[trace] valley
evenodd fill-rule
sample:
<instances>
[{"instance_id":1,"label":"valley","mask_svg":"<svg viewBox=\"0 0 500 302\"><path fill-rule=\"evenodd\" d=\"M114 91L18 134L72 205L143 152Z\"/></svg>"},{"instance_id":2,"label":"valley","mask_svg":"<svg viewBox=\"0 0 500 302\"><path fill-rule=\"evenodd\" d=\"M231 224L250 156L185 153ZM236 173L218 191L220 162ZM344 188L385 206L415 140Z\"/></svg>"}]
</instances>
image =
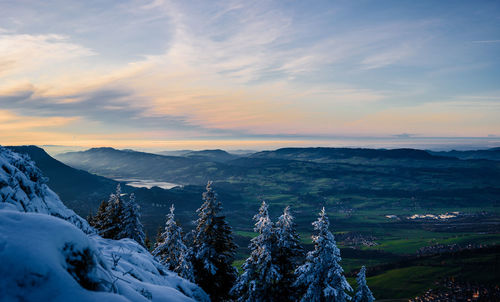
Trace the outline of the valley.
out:
<instances>
[{"instance_id":1,"label":"valley","mask_svg":"<svg viewBox=\"0 0 500 302\"><path fill-rule=\"evenodd\" d=\"M455 272L435 262L422 264L417 260L408 260L426 251L432 251L426 257L433 257L433 251L457 248L468 247L481 249L500 245L500 162L482 159L466 160L431 154L425 151L409 149L389 150L319 148L291 148L245 155L223 155L218 150L215 156L208 151L194 156L166 156L128 150L124 151L108 148L98 148L84 151L56 155L57 159L83 173L91 172L91 179L105 179L109 182L104 193L92 186L92 190L82 189L78 194L87 196L71 206L81 215L87 215L89 199L93 213L101 201L106 199L117 181L122 182L124 192L134 193L141 207L142 221L150 238L154 238L157 230L163 223L171 203L176 205L176 215L186 232L192 228L196 210L201 203L201 195L208 180L212 179L239 248L235 266L239 266L248 255L249 240L254 237L252 217L257 212L261 198L268 202L270 215L274 220L287 205L291 205L305 249L311 249L311 223L322 205L326 208L343 257L342 264L347 273L357 271L362 264L368 267L368 280L375 280L372 288L375 294L383 299L388 285L410 286L400 279L401 274L421 274L421 284L400 297L408 298L434 286L437 278L445 277ZM67 194L57 180L61 176L49 169L50 165L38 164L45 173L51 173L49 184L58 193ZM499 281L488 271L484 271L484 279L493 283ZM393 268L389 265L409 261L411 265ZM499 257L495 249L488 257ZM80 198L76 194L67 200Z\"/></svg>"}]
</instances>

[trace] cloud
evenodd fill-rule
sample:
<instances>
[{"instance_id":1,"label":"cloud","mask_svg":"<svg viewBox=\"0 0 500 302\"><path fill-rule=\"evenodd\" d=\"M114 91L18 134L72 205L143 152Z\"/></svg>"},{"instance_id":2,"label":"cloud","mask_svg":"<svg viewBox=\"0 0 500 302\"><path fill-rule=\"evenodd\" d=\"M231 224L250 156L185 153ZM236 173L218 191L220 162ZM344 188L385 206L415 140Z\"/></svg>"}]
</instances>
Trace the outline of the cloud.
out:
<instances>
[{"instance_id":1,"label":"cloud","mask_svg":"<svg viewBox=\"0 0 500 302\"><path fill-rule=\"evenodd\" d=\"M485 44L492 43L500 43L500 40L480 40L476 41L472 41L472 43L487 43Z\"/></svg>"},{"instance_id":2,"label":"cloud","mask_svg":"<svg viewBox=\"0 0 500 302\"><path fill-rule=\"evenodd\" d=\"M359 132L374 135L381 133L400 132L417 134L421 136L457 136L484 137L489 134L498 132L498 116L500 113L500 104L491 102L481 103L477 103L473 107L469 102L461 100L453 100L453 101L434 103L427 103L400 108L389 108L370 113L359 119L346 123L347 128L355 129ZM462 127L465 123L468 127Z\"/></svg>"},{"instance_id":3,"label":"cloud","mask_svg":"<svg viewBox=\"0 0 500 302\"><path fill-rule=\"evenodd\" d=\"M274 2L219 2L215 5L200 5L195 10L192 5L181 2L154 2L155 10L162 9L169 18L174 33L166 53L157 57L157 60L181 61L185 68L192 67L210 73L217 73L232 81L243 84L288 79L319 72L331 64L356 63L349 68L356 69L359 64L364 69L373 69L400 63L414 56L417 50L430 40L428 32L436 23L419 21L393 22L347 28L339 32L329 24L326 28L315 28L314 20L308 20L309 24L301 24L293 17L299 13ZM326 16L332 18L336 16Z\"/></svg>"},{"instance_id":4,"label":"cloud","mask_svg":"<svg viewBox=\"0 0 500 302\"><path fill-rule=\"evenodd\" d=\"M415 47L411 47L410 45L401 45L401 46L390 49L384 51L367 57L362 60L361 63L365 69L374 69L392 65L400 61L413 55L416 51Z\"/></svg>"},{"instance_id":5,"label":"cloud","mask_svg":"<svg viewBox=\"0 0 500 302\"><path fill-rule=\"evenodd\" d=\"M89 49L71 42L69 37L55 34L43 34L39 35L21 34L16 34L0 31L0 78L25 77L29 75L38 75L58 69L61 71L62 65L79 58L95 55L96 53Z\"/></svg>"},{"instance_id":6,"label":"cloud","mask_svg":"<svg viewBox=\"0 0 500 302\"><path fill-rule=\"evenodd\" d=\"M102 88L101 90L84 92L71 95L53 96L40 94L34 89L14 92L9 95L0 95L0 103L2 107L11 110L30 116L51 117L56 116L79 117L84 118L89 121L97 121L104 124L113 125L127 125L127 127L132 127L147 128L160 126L172 129L176 129L197 128L186 123L181 116L173 116L163 115L160 117L142 117L147 108L140 105L141 101L139 97L132 95L129 91L114 89L106 89Z\"/></svg>"},{"instance_id":7,"label":"cloud","mask_svg":"<svg viewBox=\"0 0 500 302\"><path fill-rule=\"evenodd\" d=\"M54 129L58 127L65 126L75 121L77 119L73 117L65 117L61 116L51 117L25 116L18 115L10 111L6 110L0 110L0 131L11 132L20 130L47 129Z\"/></svg>"},{"instance_id":8,"label":"cloud","mask_svg":"<svg viewBox=\"0 0 500 302\"><path fill-rule=\"evenodd\" d=\"M108 2L97 7L78 1L60 11L61 1L48 1L46 6L36 3L16 6L17 10L0 12L0 16L21 16L14 27L4 17L5 29L0 29L0 107L16 115L43 119L66 117L75 119L50 136L67 141L73 132L87 141L117 138L125 142L141 138L160 141L176 138L204 140L231 138L309 137L348 134L432 133L449 122L459 128L483 132L467 125L460 126L455 120L444 121L444 107L456 102L489 108L487 102L476 91L469 91L466 97L447 95L440 90L440 77L452 82L451 76L467 74L460 52L444 30L448 20L430 19L427 14L408 18L385 18L386 11L363 12L355 5L329 3L325 5L290 5L275 1L223 1L209 2L168 0ZM476 117L468 119L458 103L453 106L454 116L476 123ZM499 122L491 122L490 133L495 133ZM426 116L423 108L438 112ZM390 129L391 118L398 129ZM449 70L445 76L435 70ZM493 91L490 104L497 100ZM432 103L449 104L424 107ZM438 96L428 95L439 90Z\"/></svg>"}]
</instances>

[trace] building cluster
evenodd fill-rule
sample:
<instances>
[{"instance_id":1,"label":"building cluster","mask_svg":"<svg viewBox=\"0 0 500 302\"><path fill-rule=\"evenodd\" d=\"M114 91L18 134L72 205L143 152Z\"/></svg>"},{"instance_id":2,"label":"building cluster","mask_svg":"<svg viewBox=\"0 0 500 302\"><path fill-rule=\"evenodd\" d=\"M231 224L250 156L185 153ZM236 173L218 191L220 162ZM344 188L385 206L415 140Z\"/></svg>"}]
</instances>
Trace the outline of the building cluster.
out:
<instances>
[{"instance_id":1,"label":"building cluster","mask_svg":"<svg viewBox=\"0 0 500 302\"><path fill-rule=\"evenodd\" d=\"M500 289L498 286L492 287L481 285L476 285L468 283L455 282L453 279L448 279L440 284L441 289L430 289L423 295L409 300L409 302L462 302L487 302L500 301Z\"/></svg>"},{"instance_id":2,"label":"building cluster","mask_svg":"<svg viewBox=\"0 0 500 302\"><path fill-rule=\"evenodd\" d=\"M416 252L418 256L424 256L440 254L450 253L462 251L467 250L472 250L485 248L489 246L485 244L476 244L470 243L465 245L453 244L446 245L442 244L433 245L431 246L427 246L419 248Z\"/></svg>"}]
</instances>

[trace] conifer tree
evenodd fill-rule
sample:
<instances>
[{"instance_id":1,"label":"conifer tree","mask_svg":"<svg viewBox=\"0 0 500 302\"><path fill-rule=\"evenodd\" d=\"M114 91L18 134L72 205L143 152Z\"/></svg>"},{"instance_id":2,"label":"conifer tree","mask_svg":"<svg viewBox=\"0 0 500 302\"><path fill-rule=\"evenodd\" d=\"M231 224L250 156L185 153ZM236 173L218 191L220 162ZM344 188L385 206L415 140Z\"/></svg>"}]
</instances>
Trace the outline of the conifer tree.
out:
<instances>
[{"instance_id":1,"label":"conifer tree","mask_svg":"<svg viewBox=\"0 0 500 302\"><path fill-rule=\"evenodd\" d=\"M164 227L160 226L158 226L157 233L155 239L155 245L159 243L163 242L162 236L163 230L164 232Z\"/></svg>"},{"instance_id":2,"label":"conifer tree","mask_svg":"<svg viewBox=\"0 0 500 302\"><path fill-rule=\"evenodd\" d=\"M144 242L145 246L146 249L151 252L153 242L152 244L152 242L148 234L149 233L146 233Z\"/></svg>"},{"instance_id":3,"label":"conifer tree","mask_svg":"<svg viewBox=\"0 0 500 302\"><path fill-rule=\"evenodd\" d=\"M122 214L124 210L124 202L121 196L121 187L118 183L115 194L111 194L101 219L102 219L100 223L98 223L99 227L98 229L101 236L105 238L116 239L122 239L117 236L121 232L122 226L122 221L121 223Z\"/></svg>"},{"instance_id":4,"label":"conifer tree","mask_svg":"<svg viewBox=\"0 0 500 302\"><path fill-rule=\"evenodd\" d=\"M330 301L339 302L349 301L352 298L345 292L353 290L346 280L343 274L343 270L339 263L341 261L340 252L337 246L333 235L329 230L329 222L323 207L317 221L313 222L314 229L318 234L313 236L314 250L308 253L306 258L306 262L296 270L297 278L295 285L302 289L303 293L300 301L305 302L315 301L322 302Z\"/></svg>"},{"instance_id":5,"label":"conifer tree","mask_svg":"<svg viewBox=\"0 0 500 302\"><path fill-rule=\"evenodd\" d=\"M129 202L122 202L122 211L119 215L120 225L120 230L118 234L116 239L129 238L134 240L143 246L145 246L144 239L145 241L145 235L143 226L140 221L140 217L139 206L135 200L135 196L132 192L129 197Z\"/></svg>"},{"instance_id":6,"label":"conifer tree","mask_svg":"<svg viewBox=\"0 0 500 302\"><path fill-rule=\"evenodd\" d=\"M193 243L191 256L194 269L195 281L210 297L212 301L223 301L229 298L229 291L233 285L237 275L237 271L232 265L235 253L237 247L233 241L232 232L230 227L225 220L225 216L221 215L222 208L221 203L217 200L217 196L212 187L209 181L203 194L204 203L197 211L199 217L196 222L196 228L193 233Z\"/></svg>"},{"instance_id":7,"label":"conifer tree","mask_svg":"<svg viewBox=\"0 0 500 302\"><path fill-rule=\"evenodd\" d=\"M366 269L363 265L357 276L357 288L356 293L354 297L353 302L373 302L375 299L371 291L367 285L366 278Z\"/></svg>"},{"instance_id":8,"label":"conifer tree","mask_svg":"<svg viewBox=\"0 0 500 302\"><path fill-rule=\"evenodd\" d=\"M305 256L304 250L300 243L300 238L296 230L296 225L294 222L294 217L290 214L290 206L286 206L282 215L278 219L275 226L275 230L277 245L277 257L276 261L281 277L276 287L275 295L276 293L275 301L297 301L297 290L293 285L295 281L295 276L294 271L302 263Z\"/></svg>"},{"instance_id":9,"label":"conifer tree","mask_svg":"<svg viewBox=\"0 0 500 302\"><path fill-rule=\"evenodd\" d=\"M90 215L89 216L87 220L88 220L89 224L97 230L101 230L104 221L105 213L107 205L107 201L103 200L100 205L97 212L94 216Z\"/></svg>"},{"instance_id":10,"label":"conifer tree","mask_svg":"<svg viewBox=\"0 0 500 302\"><path fill-rule=\"evenodd\" d=\"M188 249L184 243L182 237L182 230L175 220L174 209L175 209L173 204L170 209L170 213L168 214L164 230L160 235L152 253L156 258L170 270L175 272L180 276L193 282L194 282L193 267L187 256L188 252Z\"/></svg>"},{"instance_id":11,"label":"conifer tree","mask_svg":"<svg viewBox=\"0 0 500 302\"><path fill-rule=\"evenodd\" d=\"M145 234L140 219L139 207L136 202L134 194L130 194L129 200L127 203L122 197L120 184L118 184L115 193L111 194L109 200L102 202L95 216L90 219L90 224L97 229L99 234L103 237L117 240L124 238L129 238L134 240L144 246Z\"/></svg>"},{"instance_id":12,"label":"conifer tree","mask_svg":"<svg viewBox=\"0 0 500 302\"><path fill-rule=\"evenodd\" d=\"M273 224L269 217L267 204L263 201L259 210L259 213L254 216L255 224L254 231L260 234L251 240L250 247L251 253L245 262L242 267L244 272L239 278L232 291L237 298L237 301L245 302L264 301L274 301L278 282L281 277L278 266L276 264L276 237L274 231ZM281 301L279 298L275 301Z\"/></svg>"}]
</instances>

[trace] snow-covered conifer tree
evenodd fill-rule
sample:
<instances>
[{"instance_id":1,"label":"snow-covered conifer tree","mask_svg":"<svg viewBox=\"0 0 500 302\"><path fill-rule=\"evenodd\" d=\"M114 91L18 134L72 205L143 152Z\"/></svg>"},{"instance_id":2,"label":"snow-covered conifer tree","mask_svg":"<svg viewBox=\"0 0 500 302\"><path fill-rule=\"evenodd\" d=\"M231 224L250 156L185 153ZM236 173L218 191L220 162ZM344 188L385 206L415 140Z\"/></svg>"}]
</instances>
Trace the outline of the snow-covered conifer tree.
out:
<instances>
[{"instance_id":1,"label":"snow-covered conifer tree","mask_svg":"<svg viewBox=\"0 0 500 302\"><path fill-rule=\"evenodd\" d=\"M242 267L244 272L239 278L232 291L237 300L242 302L267 301L274 301L278 282L281 278L279 267L275 264L277 251L276 238L272 222L268 214L268 205L263 201L258 214L254 215L255 225L254 231L260 234L251 240L250 247L251 253L245 262Z\"/></svg>"},{"instance_id":2,"label":"snow-covered conifer tree","mask_svg":"<svg viewBox=\"0 0 500 302\"><path fill-rule=\"evenodd\" d=\"M129 202L123 203L122 207L122 211L120 214L120 223L121 227L116 239L129 238L134 240L140 244L144 246L145 235L143 226L140 221L140 217L139 206L135 200L135 196L132 192L129 197Z\"/></svg>"},{"instance_id":3,"label":"snow-covered conifer tree","mask_svg":"<svg viewBox=\"0 0 500 302\"><path fill-rule=\"evenodd\" d=\"M281 299L281 301L295 301L298 297L296 296L297 290L293 285L295 281L295 277L294 270L303 262L304 254L304 250L300 243L300 239L296 229L296 225L294 222L294 218L291 214L289 205L284 210L283 214L279 218L275 225L275 233L277 244L277 257L276 261L281 277L276 288L276 295L275 300Z\"/></svg>"},{"instance_id":4,"label":"snow-covered conifer tree","mask_svg":"<svg viewBox=\"0 0 500 302\"><path fill-rule=\"evenodd\" d=\"M196 228L193 234L193 243L191 256L194 269L195 282L209 294L212 301L222 301L228 299L229 291L233 285L237 275L237 271L232 265L235 253L237 247L233 241L232 232L230 227L225 220L225 216L221 215L222 207L215 192L212 188L212 182L207 183L206 190L203 194L204 203L197 211L199 217L196 222Z\"/></svg>"},{"instance_id":5,"label":"snow-covered conifer tree","mask_svg":"<svg viewBox=\"0 0 500 302\"><path fill-rule=\"evenodd\" d=\"M96 214L94 216L90 215L87 219L90 225L95 228L95 229L100 230L102 229L106 214L107 201L103 200L101 203Z\"/></svg>"},{"instance_id":6,"label":"snow-covered conifer tree","mask_svg":"<svg viewBox=\"0 0 500 302\"><path fill-rule=\"evenodd\" d=\"M308 253L306 258L306 262L296 270L297 279L295 285L302 289L303 293L300 301L306 302L315 301L321 302L326 301L342 302L352 299L345 291L352 291L351 287L346 280L343 274L343 270L339 263L341 261L340 252L337 246L333 235L329 230L329 222L323 207L317 221L313 222L314 229L318 234L312 237L315 246L314 250Z\"/></svg>"},{"instance_id":7,"label":"snow-covered conifer tree","mask_svg":"<svg viewBox=\"0 0 500 302\"><path fill-rule=\"evenodd\" d=\"M101 204L96 215L90 219L90 224L97 229L100 235L105 238L115 239L130 238L144 246L145 234L140 219L139 207L136 202L134 194L130 194L129 200L127 203L122 197L120 184L118 184L115 193L111 194L109 200Z\"/></svg>"},{"instance_id":8,"label":"snow-covered conifer tree","mask_svg":"<svg viewBox=\"0 0 500 302\"><path fill-rule=\"evenodd\" d=\"M366 278L366 269L363 265L357 276L357 288L356 293L354 297L353 302L373 302L375 299L371 291L367 285Z\"/></svg>"},{"instance_id":9,"label":"snow-covered conifer tree","mask_svg":"<svg viewBox=\"0 0 500 302\"><path fill-rule=\"evenodd\" d=\"M175 220L174 209L175 209L173 204L170 209L170 213L167 215L167 219L164 230L159 237L159 238L152 253L156 258L170 270L175 272L180 276L193 282L194 282L193 267L187 256L188 250L182 239L182 230Z\"/></svg>"},{"instance_id":10,"label":"snow-covered conifer tree","mask_svg":"<svg viewBox=\"0 0 500 302\"><path fill-rule=\"evenodd\" d=\"M118 236L122 229L122 224L121 220L124 207L124 202L121 196L121 187L118 183L115 193L110 195L108 202L106 203L106 207L102 216L100 219L102 219L98 226L98 230L100 235L105 238L116 239L121 239Z\"/></svg>"}]
</instances>

